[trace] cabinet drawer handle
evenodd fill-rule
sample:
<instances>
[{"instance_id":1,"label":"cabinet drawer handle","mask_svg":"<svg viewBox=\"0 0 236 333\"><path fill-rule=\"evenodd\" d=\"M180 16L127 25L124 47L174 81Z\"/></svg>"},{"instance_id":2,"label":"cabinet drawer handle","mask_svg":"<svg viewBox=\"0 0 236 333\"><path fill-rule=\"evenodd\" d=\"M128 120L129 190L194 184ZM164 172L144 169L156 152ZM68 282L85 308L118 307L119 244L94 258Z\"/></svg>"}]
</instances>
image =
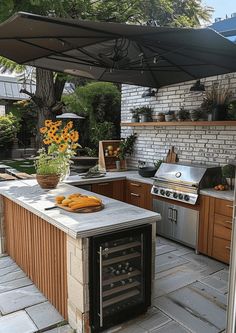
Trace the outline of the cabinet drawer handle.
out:
<instances>
[{"instance_id":1,"label":"cabinet drawer handle","mask_svg":"<svg viewBox=\"0 0 236 333\"><path fill-rule=\"evenodd\" d=\"M139 194L131 193L131 196L140 197L140 195Z\"/></svg>"},{"instance_id":2,"label":"cabinet drawer handle","mask_svg":"<svg viewBox=\"0 0 236 333\"><path fill-rule=\"evenodd\" d=\"M232 224L232 221L225 221L225 223Z\"/></svg>"},{"instance_id":3,"label":"cabinet drawer handle","mask_svg":"<svg viewBox=\"0 0 236 333\"><path fill-rule=\"evenodd\" d=\"M142 185L134 183L130 183L130 185L138 187L140 187Z\"/></svg>"},{"instance_id":4,"label":"cabinet drawer handle","mask_svg":"<svg viewBox=\"0 0 236 333\"><path fill-rule=\"evenodd\" d=\"M233 205L226 205L226 207L231 208L233 208Z\"/></svg>"},{"instance_id":5,"label":"cabinet drawer handle","mask_svg":"<svg viewBox=\"0 0 236 333\"><path fill-rule=\"evenodd\" d=\"M109 183L99 183L98 186L105 186L109 185Z\"/></svg>"},{"instance_id":6,"label":"cabinet drawer handle","mask_svg":"<svg viewBox=\"0 0 236 333\"><path fill-rule=\"evenodd\" d=\"M231 249L231 247L227 246L225 246L226 249L230 251Z\"/></svg>"}]
</instances>

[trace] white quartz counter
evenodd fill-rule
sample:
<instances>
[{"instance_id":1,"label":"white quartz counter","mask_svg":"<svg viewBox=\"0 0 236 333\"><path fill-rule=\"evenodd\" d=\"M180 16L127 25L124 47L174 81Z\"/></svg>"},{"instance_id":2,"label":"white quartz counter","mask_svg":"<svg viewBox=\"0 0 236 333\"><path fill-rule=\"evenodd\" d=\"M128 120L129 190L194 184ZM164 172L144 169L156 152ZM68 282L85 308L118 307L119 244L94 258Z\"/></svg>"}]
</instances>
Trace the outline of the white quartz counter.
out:
<instances>
[{"instance_id":1,"label":"white quartz counter","mask_svg":"<svg viewBox=\"0 0 236 333\"><path fill-rule=\"evenodd\" d=\"M105 182L109 181L125 179L134 181L138 181L143 183L152 185L153 183L153 179L151 178L146 178L139 175L137 171L125 171L123 172L107 172L106 176L101 178L85 179L77 175L73 176L70 176L65 182L72 185L77 185L77 186L85 184L89 184ZM227 190L225 191L217 191L211 188L207 189L200 190L200 194L211 196L217 198L233 201L234 199L234 191Z\"/></svg>"},{"instance_id":2,"label":"white quartz counter","mask_svg":"<svg viewBox=\"0 0 236 333\"><path fill-rule=\"evenodd\" d=\"M60 195L67 195L73 193L78 192L78 189L68 184L60 184L55 190L44 190L39 187L35 180L26 180L22 181L12 181L0 183L0 194L8 198L60 229L74 238L83 237L87 237L117 230L121 230L129 227L136 226L148 223L153 223L161 219L160 214L131 205L99 195L95 194L102 199L105 207L102 211L98 212L84 214L67 212L59 208L47 211L44 209L54 205L55 196ZM90 194L92 193L79 188L79 192L85 194Z\"/></svg>"}]
</instances>

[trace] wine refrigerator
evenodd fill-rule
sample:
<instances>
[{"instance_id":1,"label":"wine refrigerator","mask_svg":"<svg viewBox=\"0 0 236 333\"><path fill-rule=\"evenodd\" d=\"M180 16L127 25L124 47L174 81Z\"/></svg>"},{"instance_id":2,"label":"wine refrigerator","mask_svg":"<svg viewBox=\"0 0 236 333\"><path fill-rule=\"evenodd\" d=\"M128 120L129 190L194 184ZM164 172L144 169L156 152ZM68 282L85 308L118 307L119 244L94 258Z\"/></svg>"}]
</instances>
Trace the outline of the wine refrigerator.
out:
<instances>
[{"instance_id":1,"label":"wine refrigerator","mask_svg":"<svg viewBox=\"0 0 236 333\"><path fill-rule=\"evenodd\" d=\"M89 287L90 299L90 326L92 332L98 332L123 322L142 313L146 312L151 300L151 264L152 238L151 234L152 230L151 225L144 225L144 226L127 229L121 232L115 232L99 236L91 237L90 242L90 253L89 257L90 273Z\"/></svg>"}]
</instances>

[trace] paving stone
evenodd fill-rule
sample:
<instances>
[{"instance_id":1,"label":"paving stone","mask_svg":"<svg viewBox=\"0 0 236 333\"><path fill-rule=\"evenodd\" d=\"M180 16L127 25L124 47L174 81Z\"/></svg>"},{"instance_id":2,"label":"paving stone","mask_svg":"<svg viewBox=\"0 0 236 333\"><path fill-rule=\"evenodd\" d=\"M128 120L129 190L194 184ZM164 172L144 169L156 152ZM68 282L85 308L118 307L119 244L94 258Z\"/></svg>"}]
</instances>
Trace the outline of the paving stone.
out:
<instances>
[{"instance_id":1,"label":"paving stone","mask_svg":"<svg viewBox=\"0 0 236 333\"><path fill-rule=\"evenodd\" d=\"M212 287L216 289L224 294L226 294L228 291L228 281L226 281L222 279L217 276L213 275L206 277L200 280L203 283Z\"/></svg>"},{"instance_id":2,"label":"paving stone","mask_svg":"<svg viewBox=\"0 0 236 333\"><path fill-rule=\"evenodd\" d=\"M167 294L183 287L197 281L201 276L199 273L183 265L175 268L171 270L165 271L161 273L156 275L156 278L153 284L153 296L154 298Z\"/></svg>"},{"instance_id":3,"label":"paving stone","mask_svg":"<svg viewBox=\"0 0 236 333\"><path fill-rule=\"evenodd\" d=\"M197 266L201 267L201 271L208 275L212 274L223 269L227 267L226 265L222 263L208 257L201 255L197 255L194 253L190 253L192 254L183 255L185 256L181 257L189 261Z\"/></svg>"},{"instance_id":4,"label":"paving stone","mask_svg":"<svg viewBox=\"0 0 236 333\"><path fill-rule=\"evenodd\" d=\"M3 268L0 269L0 277L10 273L16 271L20 270L19 266L18 266L14 263L15 264L11 264L10 266Z\"/></svg>"},{"instance_id":5,"label":"paving stone","mask_svg":"<svg viewBox=\"0 0 236 333\"><path fill-rule=\"evenodd\" d=\"M4 256L6 257L1 257L0 260L0 269L8 267L15 264L14 260L10 257L8 256Z\"/></svg>"},{"instance_id":6,"label":"paving stone","mask_svg":"<svg viewBox=\"0 0 236 333\"><path fill-rule=\"evenodd\" d=\"M6 292L2 294L0 294L0 310L2 314L6 314L21 310L27 307L47 301L46 300L46 299L40 291L33 285L29 286L14 290Z\"/></svg>"},{"instance_id":7,"label":"paving stone","mask_svg":"<svg viewBox=\"0 0 236 333\"><path fill-rule=\"evenodd\" d=\"M171 252L172 253L165 254L158 256L156 256L155 261L156 273L168 270L168 269L182 265L188 263L188 262L189 261L184 258L176 256Z\"/></svg>"},{"instance_id":8,"label":"paving stone","mask_svg":"<svg viewBox=\"0 0 236 333\"><path fill-rule=\"evenodd\" d=\"M52 304L48 302L44 302L46 303L41 303L25 309L28 314L31 318L37 327L41 330L46 328L51 327L59 323L64 321L64 319L58 312Z\"/></svg>"},{"instance_id":9,"label":"paving stone","mask_svg":"<svg viewBox=\"0 0 236 333\"><path fill-rule=\"evenodd\" d=\"M14 313L4 316L0 318L0 333L32 333L37 331L37 328L32 321L25 311L19 311Z\"/></svg>"},{"instance_id":10,"label":"paving stone","mask_svg":"<svg viewBox=\"0 0 236 333\"><path fill-rule=\"evenodd\" d=\"M20 268L19 270L6 274L2 276L0 276L0 284L5 282L9 282L17 279L25 277L26 275Z\"/></svg>"},{"instance_id":11,"label":"paving stone","mask_svg":"<svg viewBox=\"0 0 236 333\"><path fill-rule=\"evenodd\" d=\"M159 244L161 243L157 244L156 249L156 255L159 255L171 252L176 250L177 248L173 246L166 244Z\"/></svg>"},{"instance_id":12,"label":"paving stone","mask_svg":"<svg viewBox=\"0 0 236 333\"><path fill-rule=\"evenodd\" d=\"M56 328L45 331L43 332L46 333L74 333L74 330L68 325L63 325L65 326L60 326Z\"/></svg>"},{"instance_id":13,"label":"paving stone","mask_svg":"<svg viewBox=\"0 0 236 333\"><path fill-rule=\"evenodd\" d=\"M171 323L168 323L160 328L156 330L153 330L152 333L190 333L190 331L186 329L181 325L173 321L169 322Z\"/></svg>"},{"instance_id":14,"label":"paving stone","mask_svg":"<svg viewBox=\"0 0 236 333\"><path fill-rule=\"evenodd\" d=\"M178 290L172 293L154 300L154 304L163 311L178 322L182 324L190 330L196 333L219 333L226 327L226 297L215 290L198 282Z\"/></svg>"},{"instance_id":15,"label":"paving stone","mask_svg":"<svg viewBox=\"0 0 236 333\"><path fill-rule=\"evenodd\" d=\"M149 311L145 314L136 318L135 323L135 324L139 326L145 330L149 331L153 331L153 330L158 328L171 321L171 319L162 312L156 308L154 307L150 309L149 310Z\"/></svg>"},{"instance_id":16,"label":"paving stone","mask_svg":"<svg viewBox=\"0 0 236 333\"><path fill-rule=\"evenodd\" d=\"M27 277L23 277L23 278L11 281L3 282L5 283L0 283L0 294L8 291L23 287L30 285L32 285L32 281L28 278Z\"/></svg>"}]
</instances>

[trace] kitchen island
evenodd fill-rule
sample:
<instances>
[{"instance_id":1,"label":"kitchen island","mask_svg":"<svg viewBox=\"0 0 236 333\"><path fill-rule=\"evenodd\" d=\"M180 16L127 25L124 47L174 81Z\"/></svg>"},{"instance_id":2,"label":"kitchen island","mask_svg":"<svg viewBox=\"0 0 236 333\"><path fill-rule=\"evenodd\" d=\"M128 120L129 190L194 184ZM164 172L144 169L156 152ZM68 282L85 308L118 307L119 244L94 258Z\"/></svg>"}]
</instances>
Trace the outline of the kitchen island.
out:
<instances>
[{"instance_id":1,"label":"kitchen island","mask_svg":"<svg viewBox=\"0 0 236 333\"><path fill-rule=\"evenodd\" d=\"M106 235L112 241L112 234L120 235L124 231L132 247L122 243L113 252L123 249L128 253L123 253L125 258L137 258L138 252L144 253L147 247L151 245L150 267L154 275L155 237L155 224L161 218L159 214L112 199L99 195L105 206L104 210L95 213L85 214L78 214L65 211L61 209L44 210L54 205L55 196L66 195L77 192L87 195L91 193L67 184L60 184L57 189L48 191L42 190L33 179L28 181L13 181L0 184L1 204L1 241L2 253L8 253L33 281L70 324L74 328L79 332L89 332L91 328L90 304L93 298L90 291L95 289L91 284L91 276L93 268L97 265L96 259L91 266L90 251L92 238L102 236L106 241ZM151 225L152 241L141 246L141 239L146 234L142 231L139 236L135 236L136 229ZM141 283L133 278L138 270L130 266L128 261L127 266L131 269L127 276L132 286ZM127 295L135 295L134 290L129 292L127 284L121 288L127 289ZM122 272L115 272L126 276L125 270L122 266ZM105 289L105 297L113 292ZM106 307L110 304L106 297ZM119 278L125 285L126 280ZM126 248L130 249L133 253L127 252ZM104 256L109 255L102 253L99 255ZM115 285L116 289L122 286ZM117 276L114 281L119 281ZM118 261L114 257L113 262ZM98 283L93 280L93 284Z\"/></svg>"}]
</instances>

